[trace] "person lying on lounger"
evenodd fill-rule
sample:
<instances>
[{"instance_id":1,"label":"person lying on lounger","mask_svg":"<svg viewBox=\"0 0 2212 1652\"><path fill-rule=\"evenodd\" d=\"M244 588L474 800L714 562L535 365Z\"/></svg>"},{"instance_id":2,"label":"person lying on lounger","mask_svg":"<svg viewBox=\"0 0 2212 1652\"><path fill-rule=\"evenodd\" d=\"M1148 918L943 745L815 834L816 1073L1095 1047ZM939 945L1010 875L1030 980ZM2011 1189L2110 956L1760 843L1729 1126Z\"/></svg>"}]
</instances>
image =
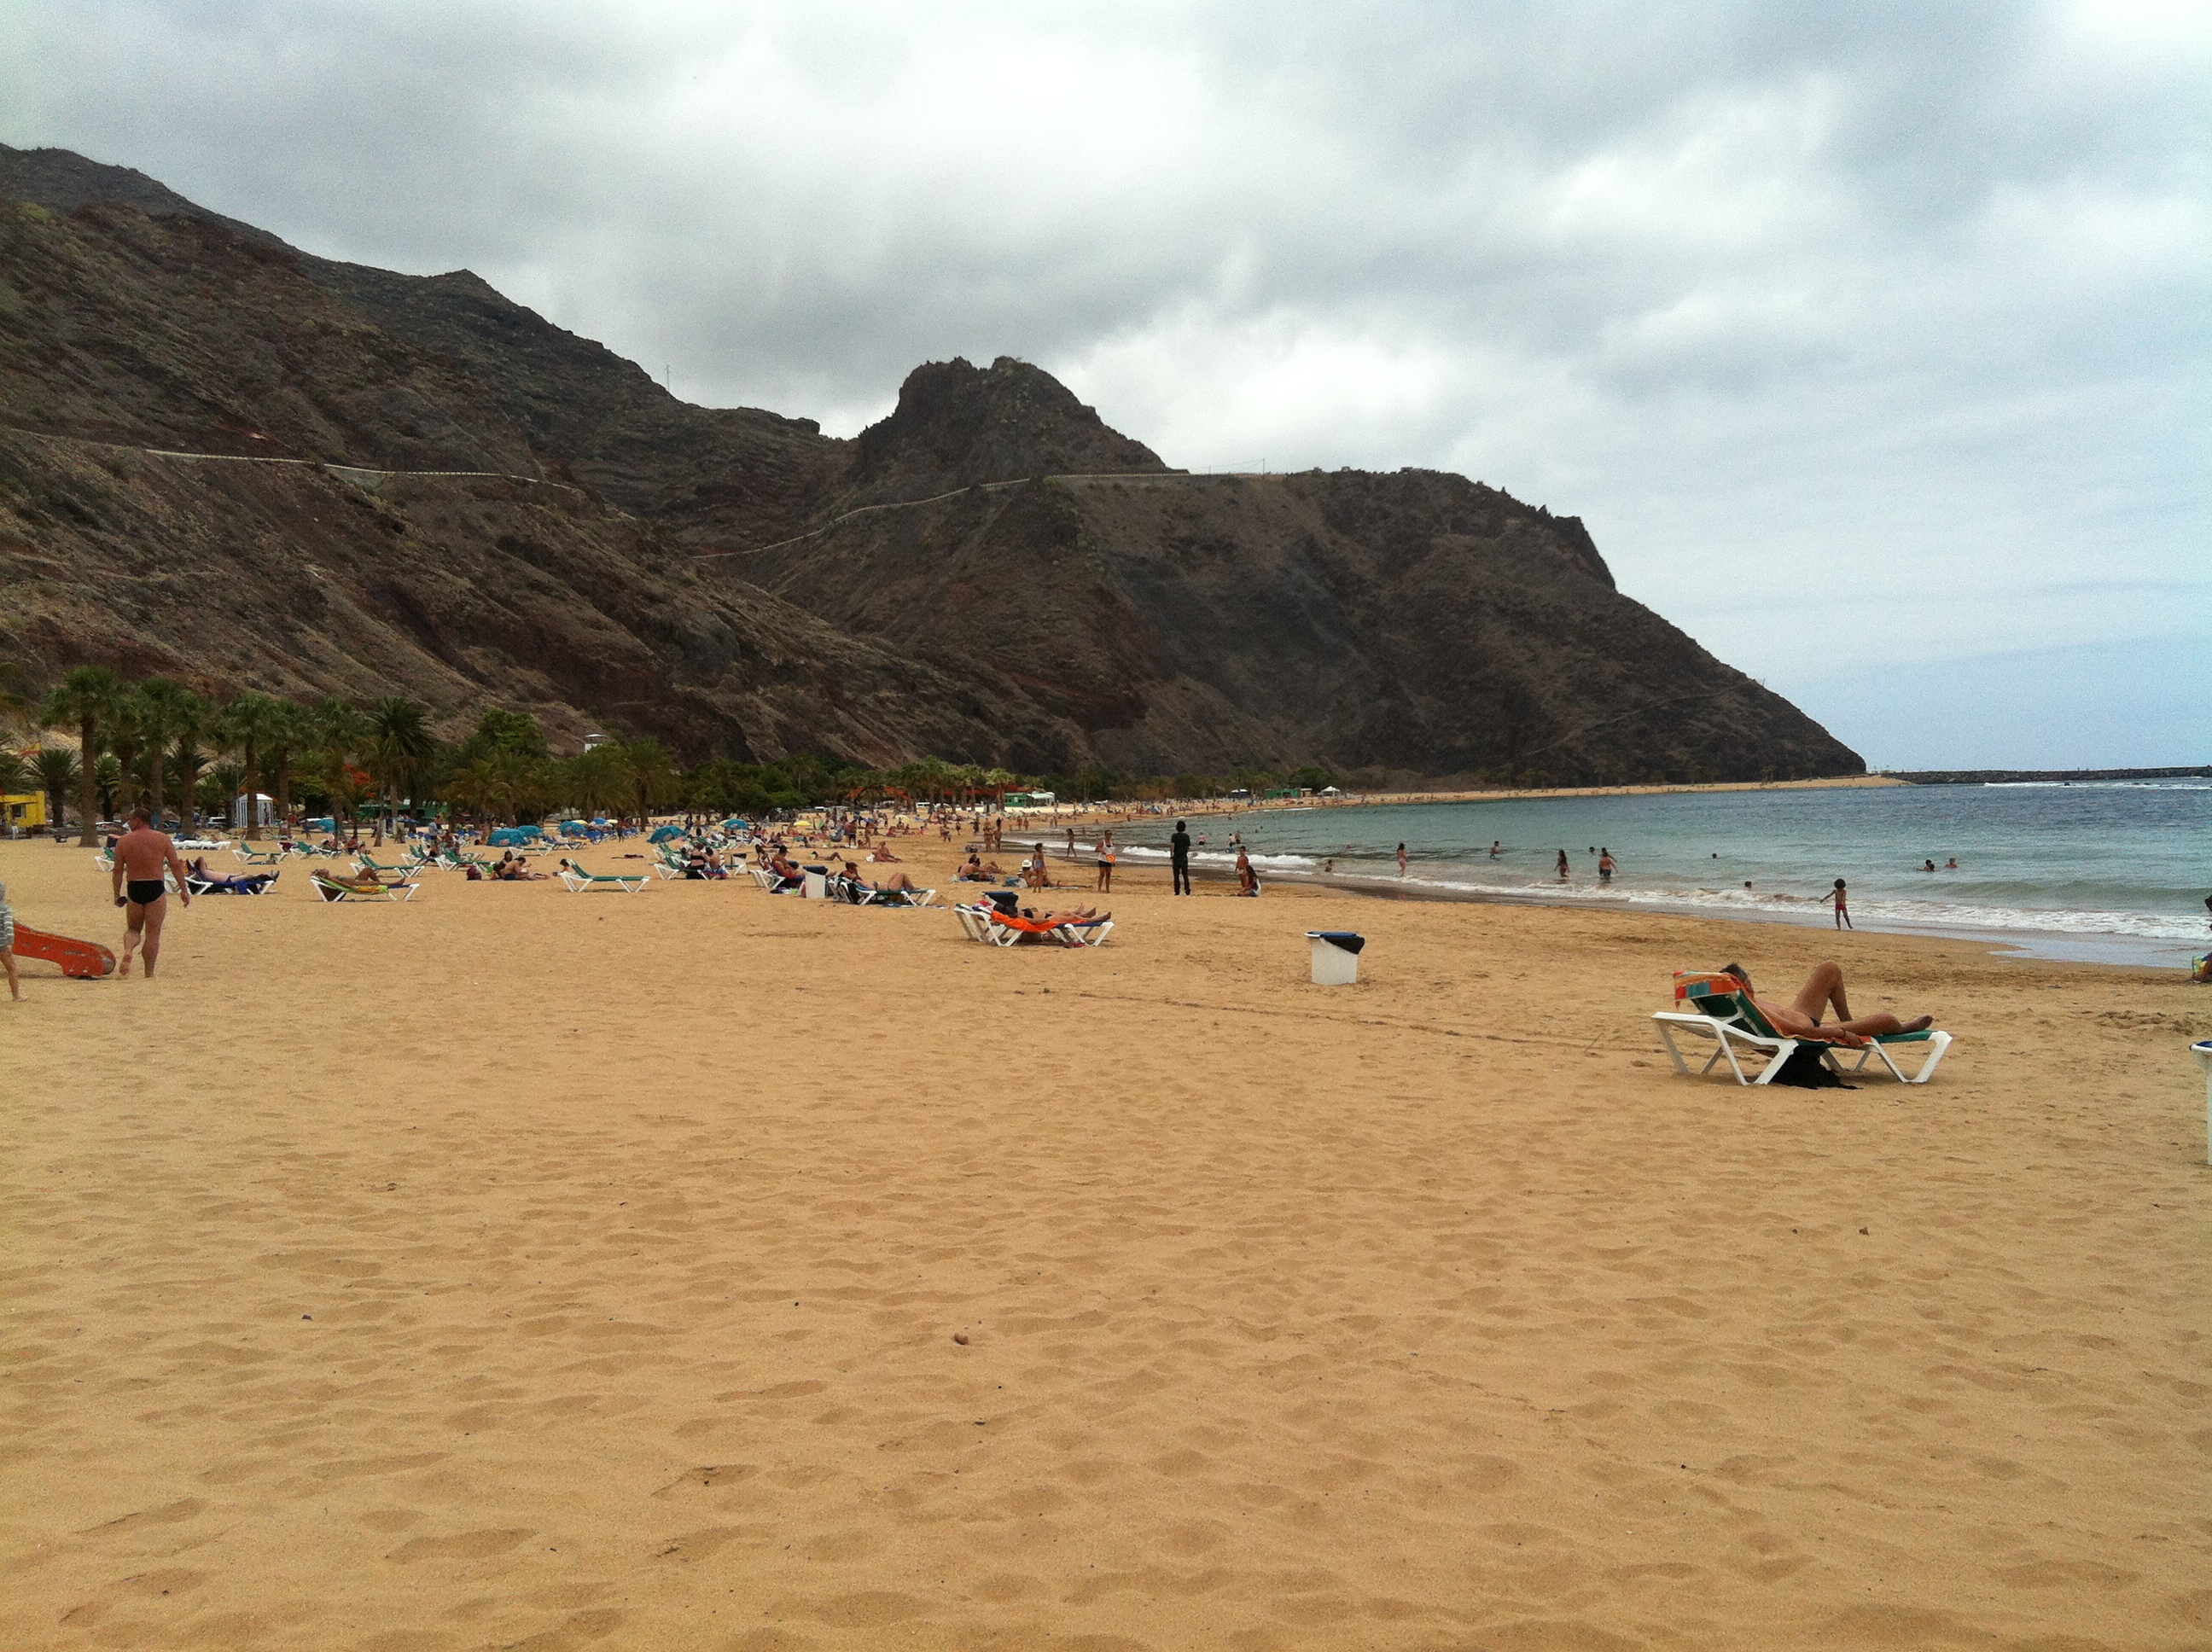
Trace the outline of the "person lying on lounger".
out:
<instances>
[{"instance_id":1,"label":"person lying on lounger","mask_svg":"<svg viewBox=\"0 0 2212 1652\"><path fill-rule=\"evenodd\" d=\"M275 879L273 873L247 875L219 873L210 871L203 854L190 863L187 871L191 881L213 891L246 894L258 894L263 886Z\"/></svg>"},{"instance_id":2,"label":"person lying on lounger","mask_svg":"<svg viewBox=\"0 0 2212 1652\"><path fill-rule=\"evenodd\" d=\"M388 881L372 871L364 870L350 874L326 871L319 874L325 880L357 892L366 893L404 886L406 881L403 877L396 876Z\"/></svg>"},{"instance_id":3,"label":"person lying on lounger","mask_svg":"<svg viewBox=\"0 0 2212 1652\"><path fill-rule=\"evenodd\" d=\"M1836 1041L1849 1045L1875 1036L1919 1031L1933 1025L1933 1016L1923 1015L1906 1022L1887 1011L1854 1018L1848 1005L1840 966L1832 961L1818 964L1804 987L1786 1005L1759 996L1748 974L1739 963L1727 965L1723 972L1741 980L1759 1009L1778 1032L1786 1036ZM1824 1027L1823 1016L1832 1007L1838 1019Z\"/></svg>"}]
</instances>

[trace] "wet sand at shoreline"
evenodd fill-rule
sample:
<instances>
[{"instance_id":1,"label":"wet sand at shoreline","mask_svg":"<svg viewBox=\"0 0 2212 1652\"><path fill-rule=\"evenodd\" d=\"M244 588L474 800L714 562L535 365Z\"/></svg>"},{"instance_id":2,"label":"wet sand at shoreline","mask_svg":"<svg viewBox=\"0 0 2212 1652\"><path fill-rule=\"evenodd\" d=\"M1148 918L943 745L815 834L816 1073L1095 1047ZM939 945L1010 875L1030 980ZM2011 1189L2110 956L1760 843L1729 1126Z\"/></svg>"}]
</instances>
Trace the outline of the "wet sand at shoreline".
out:
<instances>
[{"instance_id":1,"label":"wet sand at shoreline","mask_svg":"<svg viewBox=\"0 0 2212 1652\"><path fill-rule=\"evenodd\" d=\"M1169 899L1159 868L1117 872L1115 936L1097 952L975 947L942 913L859 910L767 896L749 882L585 896L429 876L410 905L323 907L295 863L268 900L206 899L173 916L162 980L78 984L26 962L27 1004L6 1005L9 1418L0 1638L9 1646L659 1647L1473 1647L1571 1652L1649 1647L2201 1647L2211 1636L2203 1087L2183 1047L2212 1033L2212 997L2165 972L1998 960L1971 944L1561 908L1377 901L1278 882L1262 901ZM1838 957L1862 1009L1931 1010L1960 1040L1930 1086L1751 1091L1675 1077L1649 1026L1674 969L1741 957L1771 981ZM86 853L0 843L0 872L26 925L113 943L121 925ZM1305 929L1367 932L1358 987L1310 985ZM906 853L947 892L954 850L933 842Z\"/></svg>"}]
</instances>

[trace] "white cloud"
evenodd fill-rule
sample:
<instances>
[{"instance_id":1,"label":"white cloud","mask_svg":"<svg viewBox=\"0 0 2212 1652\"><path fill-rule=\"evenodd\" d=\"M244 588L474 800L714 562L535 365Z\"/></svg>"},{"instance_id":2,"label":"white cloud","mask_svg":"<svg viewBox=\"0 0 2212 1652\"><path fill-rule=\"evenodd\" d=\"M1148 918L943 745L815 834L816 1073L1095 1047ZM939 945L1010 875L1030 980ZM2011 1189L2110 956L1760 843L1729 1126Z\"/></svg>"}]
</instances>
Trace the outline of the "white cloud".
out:
<instances>
[{"instance_id":1,"label":"white cloud","mask_svg":"<svg viewBox=\"0 0 2212 1652\"><path fill-rule=\"evenodd\" d=\"M0 136L118 160L316 251L423 271L468 265L562 323L673 375L679 394L811 415L846 433L882 413L916 361L1015 353L1058 373L1111 422L1182 464L1456 468L1588 520L1625 586L1753 674L1777 676L1814 650L1837 669L1805 683L1808 710L1849 726L1848 684L1924 659L2167 638L2207 609L2204 425L2208 14L2191 5L1941 3L1881 9L1763 5L1036 8L659 4L18 3L0 64ZM2083 709L2051 746L2094 746L2102 714Z\"/></svg>"}]
</instances>

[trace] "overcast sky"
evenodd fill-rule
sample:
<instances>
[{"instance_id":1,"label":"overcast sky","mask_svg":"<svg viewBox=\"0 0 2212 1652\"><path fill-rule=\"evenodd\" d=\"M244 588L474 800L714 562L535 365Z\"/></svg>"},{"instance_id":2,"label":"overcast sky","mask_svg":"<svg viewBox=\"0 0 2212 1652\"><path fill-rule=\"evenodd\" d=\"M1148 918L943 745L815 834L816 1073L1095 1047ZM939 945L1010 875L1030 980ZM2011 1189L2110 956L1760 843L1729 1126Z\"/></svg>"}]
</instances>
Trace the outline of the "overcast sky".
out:
<instances>
[{"instance_id":1,"label":"overcast sky","mask_svg":"<svg viewBox=\"0 0 2212 1652\"><path fill-rule=\"evenodd\" d=\"M889 410L903 374L921 360L1017 355L1057 374L1116 427L1190 468L1444 467L1586 520L1624 588L1797 702L1880 766L2089 766L2212 762L2212 508L2208 508L2207 156L2212 156L2212 6L2120 0L2078 3L1161 6L315 3L0 3L0 137L125 164L312 251L421 273L467 266L561 324L642 361L690 401L773 407L847 434Z\"/></svg>"}]
</instances>

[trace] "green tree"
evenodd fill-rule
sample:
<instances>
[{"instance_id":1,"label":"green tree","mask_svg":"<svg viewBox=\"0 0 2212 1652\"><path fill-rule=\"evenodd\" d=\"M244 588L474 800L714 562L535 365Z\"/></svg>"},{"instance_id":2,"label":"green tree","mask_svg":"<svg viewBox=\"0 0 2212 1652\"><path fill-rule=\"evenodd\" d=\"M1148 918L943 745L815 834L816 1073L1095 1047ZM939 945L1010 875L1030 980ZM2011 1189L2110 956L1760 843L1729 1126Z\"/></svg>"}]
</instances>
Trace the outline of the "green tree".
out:
<instances>
[{"instance_id":1,"label":"green tree","mask_svg":"<svg viewBox=\"0 0 2212 1652\"><path fill-rule=\"evenodd\" d=\"M195 799L211 817L223 817L228 816L244 784L244 768L235 761L222 761L207 768L198 785Z\"/></svg>"},{"instance_id":2,"label":"green tree","mask_svg":"<svg viewBox=\"0 0 2212 1652\"><path fill-rule=\"evenodd\" d=\"M139 774L139 760L144 750L143 708L133 694L126 690L119 694L106 724L106 742L109 752L115 757L121 774L120 805L126 811L140 801L143 785Z\"/></svg>"},{"instance_id":3,"label":"green tree","mask_svg":"<svg viewBox=\"0 0 2212 1652\"><path fill-rule=\"evenodd\" d=\"M314 735L313 719L307 708L289 700L276 700L261 752L267 780L273 786L279 829L289 829L295 766L301 755L313 748Z\"/></svg>"},{"instance_id":4,"label":"green tree","mask_svg":"<svg viewBox=\"0 0 2212 1652\"><path fill-rule=\"evenodd\" d=\"M69 794L79 787L82 768L76 753L63 746L44 747L34 755L34 766L40 785L48 796L49 832L58 840L62 836L65 817L64 802Z\"/></svg>"},{"instance_id":5,"label":"green tree","mask_svg":"<svg viewBox=\"0 0 2212 1652\"><path fill-rule=\"evenodd\" d=\"M410 800L417 780L436 751L436 742L428 727L423 707L416 701L397 695L376 700L367 712L367 739L364 750L368 768L375 780L384 814L389 820L403 800Z\"/></svg>"},{"instance_id":6,"label":"green tree","mask_svg":"<svg viewBox=\"0 0 2212 1652\"><path fill-rule=\"evenodd\" d=\"M677 761L659 739L648 737L629 744L622 753L629 769L631 792L638 813L641 830L648 824L653 813L678 800L682 792L683 775Z\"/></svg>"},{"instance_id":7,"label":"green tree","mask_svg":"<svg viewBox=\"0 0 2212 1652\"><path fill-rule=\"evenodd\" d=\"M358 809L369 787L369 776L354 761L369 738L369 722L361 708L351 701L335 696L325 699L311 714L314 755L324 795L331 801L334 816L343 819L349 835L356 819Z\"/></svg>"},{"instance_id":8,"label":"green tree","mask_svg":"<svg viewBox=\"0 0 2212 1652\"><path fill-rule=\"evenodd\" d=\"M97 843L96 776L103 727L121 695L121 685L112 671L102 667L83 666L70 671L49 697L40 713L43 722L49 727L76 726L80 743L79 785L80 845L92 847Z\"/></svg>"},{"instance_id":9,"label":"green tree","mask_svg":"<svg viewBox=\"0 0 2212 1652\"><path fill-rule=\"evenodd\" d=\"M198 695L191 695L179 706L174 720L174 745L170 762L179 780L179 793L186 829L192 826L191 806L198 795L198 775L208 756L199 743L212 732L216 710L211 702Z\"/></svg>"},{"instance_id":10,"label":"green tree","mask_svg":"<svg viewBox=\"0 0 2212 1652\"><path fill-rule=\"evenodd\" d=\"M126 784L121 762L110 752L100 756L92 766L96 793L97 812L88 811L88 817L95 823L94 832L96 840L96 823L100 819L113 819L119 796Z\"/></svg>"},{"instance_id":11,"label":"green tree","mask_svg":"<svg viewBox=\"0 0 2212 1652\"><path fill-rule=\"evenodd\" d=\"M467 762L496 752L514 752L532 759L545 760L550 755L546 739L536 718L530 714L495 708L483 713L462 749Z\"/></svg>"},{"instance_id":12,"label":"green tree","mask_svg":"<svg viewBox=\"0 0 2212 1652\"><path fill-rule=\"evenodd\" d=\"M561 793L561 800L593 816L626 806L634 787L633 772L623 751L613 744L601 745L557 765L556 784Z\"/></svg>"},{"instance_id":13,"label":"green tree","mask_svg":"<svg viewBox=\"0 0 2212 1652\"><path fill-rule=\"evenodd\" d=\"M220 749L238 755L247 810L241 835L249 842L254 840L258 828L257 806L264 756L277 740L284 714L282 703L265 695L250 693L238 697L223 708L214 735Z\"/></svg>"},{"instance_id":14,"label":"green tree","mask_svg":"<svg viewBox=\"0 0 2212 1652\"><path fill-rule=\"evenodd\" d=\"M181 683L166 676L154 676L140 680L131 691L130 706L136 716L137 732L148 758L148 803L156 826L165 820L167 747L181 732L188 702L196 697ZM189 780L183 785L180 813L186 830L190 830L192 795Z\"/></svg>"},{"instance_id":15,"label":"green tree","mask_svg":"<svg viewBox=\"0 0 2212 1652\"><path fill-rule=\"evenodd\" d=\"M489 814L500 796L494 765L489 759L479 758L472 762L458 765L445 779L439 791L441 798L469 821L480 821Z\"/></svg>"}]
</instances>

